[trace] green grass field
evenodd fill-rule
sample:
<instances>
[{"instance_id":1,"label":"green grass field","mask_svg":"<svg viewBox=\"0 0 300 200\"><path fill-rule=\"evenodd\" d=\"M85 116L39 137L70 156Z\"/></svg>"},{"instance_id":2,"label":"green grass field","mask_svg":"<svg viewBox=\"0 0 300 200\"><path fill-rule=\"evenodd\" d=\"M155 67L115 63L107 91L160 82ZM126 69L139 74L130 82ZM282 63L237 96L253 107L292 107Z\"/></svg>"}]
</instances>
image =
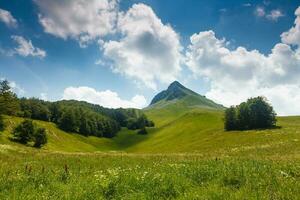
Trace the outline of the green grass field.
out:
<instances>
[{"instance_id":1,"label":"green grass field","mask_svg":"<svg viewBox=\"0 0 300 200\"><path fill-rule=\"evenodd\" d=\"M285 161L244 159L236 158L205 159L196 155L161 155L113 154L79 154L45 153L34 151L15 152L6 148L0 155L1 166L0 171L0 199L299 199L300 185L300 162L293 160Z\"/></svg>"},{"instance_id":2,"label":"green grass field","mask_svg":"<svg viewBox=\"0 0 300 200\"><path fill-rule=\"evenodd\" d=\"M113 139L89 137L64 132L60 130L53 123L34 121L37 125L47 128L49 142L44 148L38 149L12 142L10 138L12 129L24 119L6 116L5 119L7 126L6 130L0 134L0 199L299 199L300 189L300 117L278 117L278 129L228 132L223 131L223 112L218 110L183 105L180 101L167 106L154 108L145 111L149 118L155 121L157 127L148 129L148 135L139 135L134 131L124 129Z\"/></svg>"}]
</instances>

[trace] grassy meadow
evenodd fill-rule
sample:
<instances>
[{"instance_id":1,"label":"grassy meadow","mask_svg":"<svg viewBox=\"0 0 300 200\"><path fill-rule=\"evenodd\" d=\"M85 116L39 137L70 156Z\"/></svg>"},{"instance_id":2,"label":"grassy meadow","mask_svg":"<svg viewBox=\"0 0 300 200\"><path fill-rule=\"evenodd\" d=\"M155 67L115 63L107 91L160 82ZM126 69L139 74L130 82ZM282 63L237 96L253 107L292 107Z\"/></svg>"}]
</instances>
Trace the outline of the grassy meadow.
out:
<instances>
[{"instance_id":1,"label":"grassy meadow","mask_svg":"<svg viewBox=\"0 0 300 200\"><path fill-rule=\"evenodd\" d=\"M198 155L177 154L169 155L159 155L115 154L95 154L87 153L83 154L75 153L71 154L53 153L47 153L36 151L25 151L17 153L2 145L0 157L1 162L0 175L0 199L299 199L300 187L300 162L293 160L283 160L228 158L204 158Z\"/></svg>"},{"instance_id":2,"label":"grassy meadow","mask_svg":"<svg viewBox=\"0 0 300 200\"><path fill-rule=\"evenodd\" d=\"M179 104L173 104L167 107L154 109L145 111L149 118L155 120L156 128L148 128L148 135L139 135L134 131L124 129L115 137L111 139L106 138L88 137L64 132L57 128L55 124L41 121L33 121L39 126L47 129L48 143L41 150L11 142L11 130L24 119L6 116L5 119L7 127L5 131L0 133L0 199L299 199L300 189L300 117L278 117L278 128L267 130L237 131L227 132L223 131L223 113L212 109L190 107L185 113Z\"/></svg>"}]
</instances>

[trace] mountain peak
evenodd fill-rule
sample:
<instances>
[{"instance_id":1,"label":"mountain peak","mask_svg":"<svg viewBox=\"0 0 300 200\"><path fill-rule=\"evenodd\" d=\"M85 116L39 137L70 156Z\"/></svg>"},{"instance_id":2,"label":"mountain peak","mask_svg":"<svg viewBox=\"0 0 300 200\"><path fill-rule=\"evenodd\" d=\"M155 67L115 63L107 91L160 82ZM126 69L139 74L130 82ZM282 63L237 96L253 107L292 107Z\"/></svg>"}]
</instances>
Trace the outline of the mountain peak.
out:
<instances>
[{"instance_id":1,"label":"mountain peak","mask_svg":"<svg viewBox=\"0 0 300 200\"><path fill-rule=\"evenodd\" d=\"M168 105L164 103L168 102L172 103L172 100L179 100L183 102L185 102L184 105L191 106L196 106L212 108L217 109L221 109L225 108L221 105L217 104L211 100L208 99L204 96L200 95L197 93L187 88L177 81L174 81L169 85L167 89L157 94L152 100L150 104L151 107L153 104L166 105Z\"/></svg>"},{"instance_id":2,"label":"mountain peak","mask_svg":"<svg viewBox=\"0 0 300 200\"><path fill-rule=\"evenodd\" d=\"M182 84L177 81L175 81L171 83L168 88L173 87L184 87Z\"/></svg>"},{"instance_id":3,"label":"mountain peak","mask_svg":"<svg viewBox=\"0 0 300 200\"><path fill-rule=\"evenodd\" d=\"M150 104L150 105L154 104L159 101L164 100L168 101L176 99L180 99L184 97L185 96L192 94L195 95L195 94L198 95L198 94L190 90L185 87L180 83L178 81L174 81L168 86L167 90L165 90L157 94L153 99Z\"/></svg>"}]
</instances>

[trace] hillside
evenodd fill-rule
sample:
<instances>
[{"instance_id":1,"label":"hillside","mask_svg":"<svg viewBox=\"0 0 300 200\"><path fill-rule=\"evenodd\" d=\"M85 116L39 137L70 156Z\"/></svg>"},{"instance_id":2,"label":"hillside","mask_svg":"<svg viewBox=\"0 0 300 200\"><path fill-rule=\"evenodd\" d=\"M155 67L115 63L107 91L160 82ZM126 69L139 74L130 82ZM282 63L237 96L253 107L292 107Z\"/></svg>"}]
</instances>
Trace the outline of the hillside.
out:
<instances>
[{"instance_id":1,"label":"hillside","mask_svg":"<svg viewBox=\"0 0 300 200\"><path fill-rule=\"evenodd\" d=\"M147 128L149 135L138 135L136 131L128 130L124 128L113 138L100 138L92 136L87 137L77 134L71 133L67 133L61 130L53 123L35 120L38 125L46 128L48 132L49 142L43 149L49 151L72 152L94 152L98 151L111 152L111 151L137 153L194 153L214 156L227 155L245 155L250 156L250 154L286 157L293 156L299 157L300 147L300 117L278 117L278 121L277 125L283 127L278 129L264 130L240 131L225 132L223 128L223 107L219 109L211 107L203 106L200 104L191 103L190 99L195 99L195 95L192 91L192 95L186 95L182 98L176 98L169 101L163 99L153 104L144 110L149 119L153 120L156 125L154 128ZM24 148L24 146L10 141L11 131L17 124L21 122L22 118L6 116L7 130L0 135L0 143L20 148Z\"/></svg>"},{"instance_id":2,"label":"hillside","mask_svg":"<svg viewBox=\"0 0 300 200\"><path fill-rule=\"evenodd\" d=\"M79 152L114 151L121 151L125 149L133 143L143 139L143 136L139 135L134 131L123 129L119 132L119 135L111 139L107 138L101 138L93 136L86 137L79 134L65 132L59 129L54 123L35 120L34 119L34 123L40 127L44 127L47 131L48 135L48 142L42 149L42 150L54 152ZM4 132L0 132L0 144L3 148L8 147L20 149L34 150L34 148L25 146L12 141L10 139L12 135L11 133L14 127L15 127L24 119L17 117L5 116L6 129Z\"/></svg>"},{"instance_id":3,"label":"hillside","mask_svg":"<svg viewBox=\"0 0 300 200\"><path fill-rule=\"evenodd\" d=\"M139 135L134 131L129 131L124 129L115 137L111 139L107 138L99 138L91 136L87 137L77 134L71 134L60 130L52 123L34 120L38 125L47 129L49 140L48 144L41 151L60 152L120 152L143 153L195 153L207 156L226 156L235 155L251 157L251 155L255 156L272 157L281 159L296 158L300 158L300 117L278 117L278 125L283 127L281 129L225 132L223 129L222 117L221 113L197 110L186 113L177 119L156 128L148 129L149 135ZM9 140L11 129L23 119L19 118L6 116L6 123L8 126L6 131L0 133L0 143L1 151L8 149L21 150L19 151L27 150L32 151L34 148L22 145Z\"/></svg>"},{"instance_id":4,"label":"hillside","mask_svg":"<svg viewBox=\"0 0 300 200\"><path fill-rule=\"evenodd\" d=\"M155 129L152 129L147 139L134 146L130 147L127 151L138 152L163 152L167 153L178 152L191 152L203 154L239 154L255 152L258 153L266 153L266 151L272 150L271 154L278 151L285 152L289 149L290 153L300 149L297 146L300 137L299 133L299 127L297 123L300 119L299 117L278 117L278 126L282 126L282 128L267 130L237 131L228 132L224 131L223 122L224 112L223 114L224 107L186 88L177 82L174 82L164 91L155 96L149 107L145 109L145 113L150 119L154 121L156 125ZM174 99L175 94L180 94Z\"/></svg>"}]
</instances>

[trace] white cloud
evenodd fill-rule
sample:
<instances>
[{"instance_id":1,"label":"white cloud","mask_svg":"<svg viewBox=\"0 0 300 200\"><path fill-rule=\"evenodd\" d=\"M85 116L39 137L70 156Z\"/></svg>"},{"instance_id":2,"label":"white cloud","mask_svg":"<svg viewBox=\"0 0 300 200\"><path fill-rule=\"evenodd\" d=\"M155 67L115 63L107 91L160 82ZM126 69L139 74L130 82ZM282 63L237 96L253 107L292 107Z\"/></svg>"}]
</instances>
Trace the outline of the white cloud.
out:
<instances>
[{"instance_id":1,"label":"white cloud","mask_svg":"<svg viewBox=\"0 0 300 200\"><path fill-rule=\"evenodd\" d=\"M266 13L265 14L265 9L263 7L257 6L259 7L256 7L255 11L255 15L259 17L264 17Z\"/></svg>"},{"instance_id":2,"label":"white cloud","mask_svg":"<svg viewBox=\"0 0 300 200\"><path fill-rule=\"evenodd\" d=\"M170 25L163 24L150 7L143 4L135 4L126 12L119 12L118 7L119 0L93 0L89 1L79 0L70 1L66 0L41 1L35 0L35 2L38 6L40 11L39 18L40 24L44 27L44 31L64 39L70 38L75 39L79 42L80 47L84 48L90 43L97 40L100 48L106 58L101 61L111 67L113 72L121 74L137 82L145 85L150 88L155 89L158 82L168 83L177 78L181 69L180 65L181 59L181 47L178 34L173 29ZM108 41L104 41L104 37L113 34L120 39Z\"/></svg>"},{"instance_id":3,"label":"white cloud","mask_svg":"<svg viewBox=\"0 0 300 200\"><path fill-rule=\"evenodd\" d=\"M294 24L296 25L293 27L288 31L281 34L281 39L284 43L289 44L296 45L300 45L300 7L298 7L295 12L296 18Z\"/></svg>"},{"instance_id":4,"label":"white cloud","mask_svg":"<svg viewBox=\"0 0 300 200\"><path fill-rule=\"evenodd\" d=\"M276 22L279 18L284 16L284 15L281 10L277 9L271 10L271 11L267 13L264 7L258 6L257 6L254 12L254 14L258 17L262 17L268 19L266 20L274 21Z\"/></svg>"},{"instance_id":5,"label":"white cloud","mask_svg":"<svg viewBox=\"0 0 300 200\"><path fill-rule=\"evenodd\" d=\"M115 23L117 18L117 14L118 6L116 0L87 0L89 1L82 0L50 0L52 1L44 0L35 0L34 2L37 4L41 13L39 15L39 22L43 27L45 32L56 36L65 39L69 37L73 38L78 40L81 47L85 47L90 41L98 37L101 37L113 32L114 32Z\"/></svg>"},{"instance_id":6,"label":"white cloud","mask_svg":"<svg viewBox=\"0 0 300 200\"><path fill-rule=\"evenodd\" d=\"M31 41L32 40L27 40L21 36L13 36L11 37L18 45L19 46L14 49L14 53L19 54L19 55L24 57L31 56L35 56L40 58L44 58L46 56L46 52L40 48L34 47Z\"/></svg>"},{"instance_id":7,"label":"white cloud","mask_svg":"<svg viewBox=\"0 0 300 200\"><path fill-rule=\"evenodd\" d=\"M0 8L0 21L1 21L7 25L9 27L15 27L13 28L17 27L17 21L12 15L9 11L5 10L4 10Z\"/></svg>"},{"instance_id":8,"label":"white cloud","mask_svg":"<svg viewBox=\"0 0 300 200\"><path fill-rule=\"evenodd\" d=\"M19 85L15 82L13 81L9 81L9 84L12 89L12 91L16 93L17 95L22 96L25 94L25 90Z\"/></svg>"},{"instance_id":9,"label":"white cloud","mask_svg":"<svg viewBox=\"0 0 300 200\"><path fill-rule=\"evenodd\" d=\"M261 95L266 96L274 106L275 110L281 115L300 114L300 106L297 106L300 99L300 50L298 45L294 50L289 44L293 44L297 45L300 43L299 36L295 35L295 31L291 31L293 28L298 27L299 20L296 20L295 25L290 31L282 35L282 42L275 45L269 55L265 55L256 50L250 51L243 47L239 47L232 50L227 47L225 39L218 39L213 31L206 31L190 36L191 43L188 48L186 55L186 63L195 75L201 76L210 79L211 87L206 96L214 100L227 106L240 103L250 97Z\"/></svg>"},{"instance_id":10,"label":"white cloud","mask_svg":"<svg viewBox=\"0 0 300 200\"><path fill-rule=\"evenodd\" d=\"M274 9L276 10L272 10L268 15L267 13L266 18L273 21L277 21L278 19L279 18L284 16L282 12L278 9Z\"/></svg>"},{"instance_id":11,"label":"white cloud","mask_svg":"<svg viewBox=\"0 0 300 200\"><path fill-rule=\"evenodd\" d=\"M125 13L120 13L118 24L118 31L122 34L122 38L118 41L111 41L107 42L102 45L103 50L106 57L113 61L112 68L114 72L122 74L129 78L135 79L150 88L155 89L158 82L168 83L177 77L181 69L180 65L181 59L181 47L178 34L174 31L170 25L163 24L150 7L143 4L135 4Z\"/></svg>"},{"instance_id":12,"label":"white cloud","mask_svg":"<svg viewBox=\"0 0 300 200\"><path fill-rule=\"evenodd\" d=\"M105 107L114 108L121 108L119 107L128 108L142 108L146 106L147 104L145 97L141 95L135 95L131 100L127 100L121 99L117 93L109 90L102 91L98 91L93 88L87 87L69 87L64 90L63 97L63 99L69 100L72 99L82 101L86 101L90 103L97 104Z\"/></svg>"}]
</instances>

